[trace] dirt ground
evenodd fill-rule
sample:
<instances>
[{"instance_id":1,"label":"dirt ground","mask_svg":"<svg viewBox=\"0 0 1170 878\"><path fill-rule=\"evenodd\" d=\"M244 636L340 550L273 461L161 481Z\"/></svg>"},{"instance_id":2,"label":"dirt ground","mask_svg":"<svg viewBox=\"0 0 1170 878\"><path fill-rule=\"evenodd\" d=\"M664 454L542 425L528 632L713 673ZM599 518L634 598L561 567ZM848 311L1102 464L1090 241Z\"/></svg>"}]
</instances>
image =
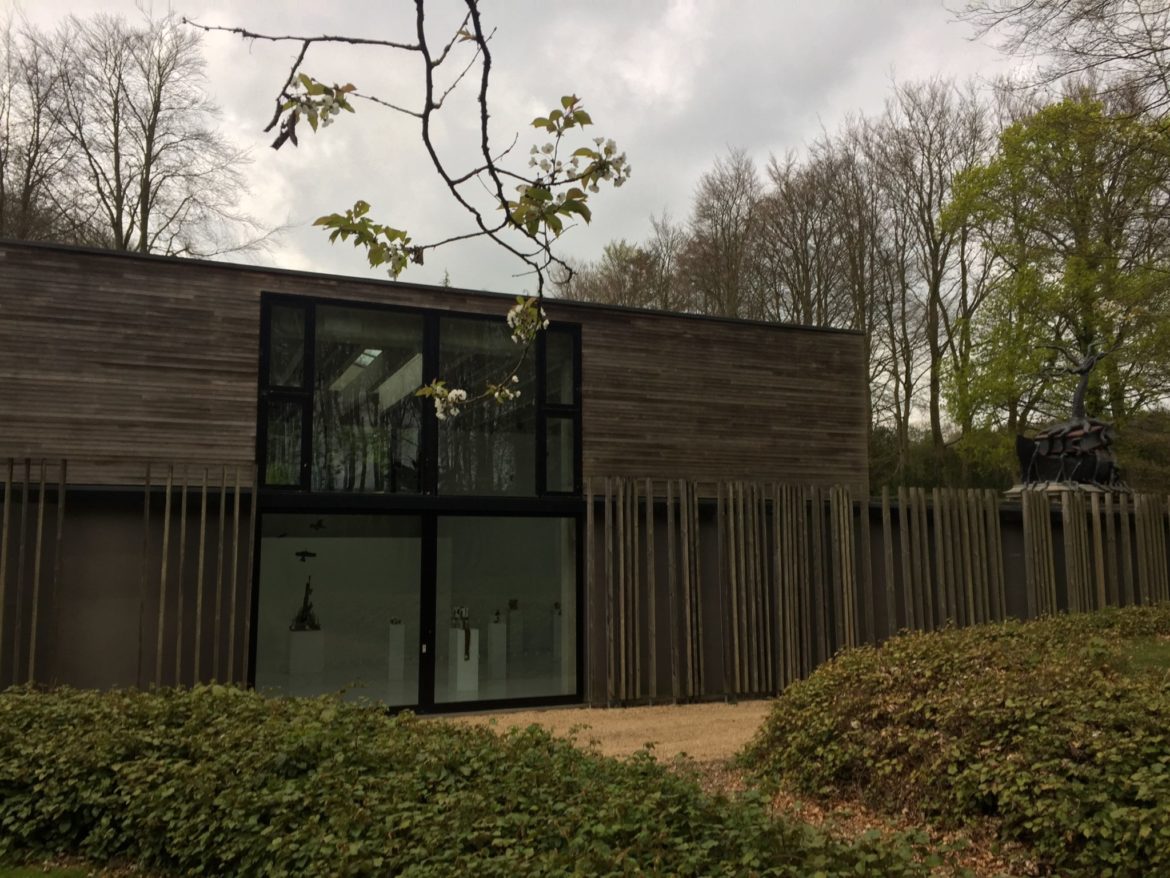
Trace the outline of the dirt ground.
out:
<instances>
[{"instance_id":1,"label":"dirt ground","mask_svg":"<svg viewBox=\"0 0 1170 878\"><path fill-rule=\"evenodd\" d=\"M482 724L494 722L501 729L539 724L557 735L566 735L576 726L578 739L585 742L595 741L603 755L616 756L630 755L649 743L653 743L655 755L664 761L683 753L701 763L727 760L746 745L766 717L771 701L760 701L599 709L575 707L469 715L452 718L452 722Z\"/></svg>"}]
</instances>

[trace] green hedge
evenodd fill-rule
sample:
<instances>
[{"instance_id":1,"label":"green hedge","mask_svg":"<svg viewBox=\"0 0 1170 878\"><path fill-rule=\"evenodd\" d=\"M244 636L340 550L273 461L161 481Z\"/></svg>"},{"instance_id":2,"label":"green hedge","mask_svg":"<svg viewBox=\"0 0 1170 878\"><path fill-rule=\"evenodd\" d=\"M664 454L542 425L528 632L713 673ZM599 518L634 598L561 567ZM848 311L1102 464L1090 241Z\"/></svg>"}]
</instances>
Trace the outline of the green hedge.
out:
<instances>
[{"instance_id":1,"label":"green hedge","mask_svg":"<svg viewBox=\"0 0 1170 878\"><path fill-rule=\"evenodd\" d=\"M327 700L268 699L227 687L149 693L10 690L0 696L0 862L70 854L97 863L128 860L156 872L213 875L508 875L601 874L923 875L905 841L843 845L809 829L772 820L758 799L732 802L703 794L696 783L664 769L647 754L622 762L587 753L536 728L501 736L489 730L387 715L376 708Z\"/></svg>"},{"instance_id":2,"label":"green hedge","mask_svg":"<svg viewBox=\"0 0 1170 878\"><path fill-rule=\"evenodd\" d=\"M1003 838L1028 844L1041 866L1064 875L1170 875L1170 607L1105 612L897 637L880 647L848 651L782 696L743 758L766 789L780 783L810 795L858 797L871 807L894 814L909 809L951 828L981 817L993 817Z\"/></svg>"}]
</instances>

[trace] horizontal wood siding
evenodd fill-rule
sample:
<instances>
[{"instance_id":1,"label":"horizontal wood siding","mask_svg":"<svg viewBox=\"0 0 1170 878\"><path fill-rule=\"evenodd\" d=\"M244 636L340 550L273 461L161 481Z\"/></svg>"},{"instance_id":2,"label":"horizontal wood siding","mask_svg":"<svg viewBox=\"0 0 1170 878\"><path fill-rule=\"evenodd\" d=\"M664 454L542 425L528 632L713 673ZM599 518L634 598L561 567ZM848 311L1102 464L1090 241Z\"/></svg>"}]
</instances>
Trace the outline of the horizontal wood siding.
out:
<instances>
[{"instance_id":1,"label":"horizontal wood siding","mask_svg":"<svg viewBox=\"0 0 1170 878\"><path fill-rule=\"evenodd\" d=\"M596 311L583 320L583 467L586 477L684 478L699 481L770 479L801 483L866 485L866 439L863 350L861 336L739 322L670 318L633 312Z\"/></svg>"},{"instance_id":2,"label":"horizontal wood siding","mask_svg":"<svg viewBox=\"0 0 1170 878\"><path fill-rule=\"evenodd\" d=\"M254 462L261 292L501 315L511 303L506 296L375 281L0 242L0 456L68 458L95 462L68 473L73 484L137 484L145 458L236 466ZM550 302L549 317L582 324L584 475L705 479L760 479L863 485L866 473L862 339L853 334L680 317Z\"/></svg>"}]
</instances>

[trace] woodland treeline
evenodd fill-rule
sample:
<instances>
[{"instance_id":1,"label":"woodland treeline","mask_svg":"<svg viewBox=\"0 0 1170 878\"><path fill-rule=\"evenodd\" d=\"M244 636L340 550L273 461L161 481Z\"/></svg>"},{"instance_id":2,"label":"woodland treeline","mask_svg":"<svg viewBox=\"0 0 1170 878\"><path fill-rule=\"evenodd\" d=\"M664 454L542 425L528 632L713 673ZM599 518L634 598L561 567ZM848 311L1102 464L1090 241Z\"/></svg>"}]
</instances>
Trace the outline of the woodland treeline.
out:
<instances>
[{"instance_id":1,"label":"woodland treeline","mask_svg":"<svg viewBox=\"0 0 1170 878\"><path fill-rule=\"evenodd\" d=\"M852 329L863 333L868 356L872 484L1008 486L1016 480L1014 436L1067 417L1076 376L1068 370L1091 351L1112 351L1091 375L1087 412L1117 424L1124 472L1129 483L1170 489L1170 421L1164 409L1170 387L1170 133L1166 119L1143 103L1140 89L1110 88L1080 77L1046 99L1017 88L986 89L945 79L897 84L880 114L853 118L803 149L757 162L743 150L730 150L700 178L686 219L653 218L647 240L608 243L600 258L559 279L565 297L623 305Z\"/></svg>"},{"instance_id":2,"label":"woodland treeline","mask_svg":"<svg viewBox=\"0 0 1170 878\"><path fill-rule=\"evenodd\" d=\"M246 155L219 131L218 109L209 97L199 34L172 16L136 22L101 14L89 18L67 17L54 30L41 30L13 19L0 23L0 237L64 242L143 252L205 256L259 246L269 234L262 225L237 210L239 194L247 189Z\"/></svg>"}]
</instances>

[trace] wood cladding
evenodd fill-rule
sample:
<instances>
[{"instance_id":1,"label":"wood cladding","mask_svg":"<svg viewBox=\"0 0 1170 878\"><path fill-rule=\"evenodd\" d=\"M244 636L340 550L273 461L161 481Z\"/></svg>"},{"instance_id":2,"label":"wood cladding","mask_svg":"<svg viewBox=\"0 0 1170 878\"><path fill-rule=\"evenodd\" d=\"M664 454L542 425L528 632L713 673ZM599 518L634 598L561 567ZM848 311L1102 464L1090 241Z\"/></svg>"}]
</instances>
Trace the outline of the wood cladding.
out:
<instances>
[{"instance_id":1,"label":"wood cladding","mask_svg":"<svg viewBox=\"0 0 1170 878\"><path fill-rule=\"evenodd\" d=\"M265 292L467 313L504 313L510 297L404 284L39 245L0 243L0 456L67 458L78 463L68 474L74 484L139 484L144 459L249 467L255 456L261 294ZM583 476L703 479L760 479L864 487L866 479L863 340L857 334L615 309L553 301L546 304L551 320L579 323L582 328Z\"/></svg>"}]
</instances>

